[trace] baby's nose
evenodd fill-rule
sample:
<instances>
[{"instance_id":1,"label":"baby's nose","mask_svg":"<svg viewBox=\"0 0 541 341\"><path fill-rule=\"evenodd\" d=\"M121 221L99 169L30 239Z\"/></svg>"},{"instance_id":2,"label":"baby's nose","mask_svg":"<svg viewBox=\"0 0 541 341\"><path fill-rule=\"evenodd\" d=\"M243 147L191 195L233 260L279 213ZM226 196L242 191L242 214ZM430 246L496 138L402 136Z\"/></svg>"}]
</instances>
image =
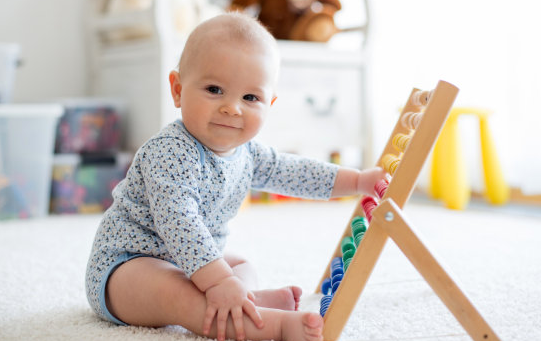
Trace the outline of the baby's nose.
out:
<instances>
[{"instance_id":1,"label":"baby's nose","mask_svg":"<svg viewBox=\"0 0 541 341\"><path fill-rule=\"evenodd\" d=\"M228 115L235 116L241 115L241 113L240 109L236 103L232 102L230 103L224 103L220 108L220 113Z\"/></svg>"}]
</instances>

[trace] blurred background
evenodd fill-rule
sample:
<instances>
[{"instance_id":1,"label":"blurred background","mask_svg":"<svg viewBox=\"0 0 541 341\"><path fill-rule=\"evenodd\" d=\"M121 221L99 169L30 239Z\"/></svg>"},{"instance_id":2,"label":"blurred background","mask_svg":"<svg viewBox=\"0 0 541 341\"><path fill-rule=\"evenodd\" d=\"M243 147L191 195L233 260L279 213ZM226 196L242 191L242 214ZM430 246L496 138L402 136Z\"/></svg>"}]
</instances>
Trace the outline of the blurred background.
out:
<instances>
[{"instance_id":1,"label":"blurred background","mask_svg":"<svg viewBox=\"0 0 541 341\"><path fill-rule=\"evenodd\" d=\"M231 8L245 11L259 17L278 38L283 60L277 102L259 138L283 151L298 153L357 167L372 167L388 138L412 88L431 90L441 78L461 88L455 106L483 112L491 134L491 148L511 196L505 202L541 206L541 160L536 139L541 128L541 111L537 102L541 91L541 49L537 35L541 30L541 23L537 18L541 5L533 1L399 0L290 0L286 1L172 0L0 0L0 206L4 217L24 217L55 213L99 212L110 204L110 191L123 176L133 154L141 144L165 125L181 116L169 100L168 72L176 67L186 36L199 22ZM466 175L466 184L479 198L485 192L479 116L466 114L458 118L460 167ZM31 143L45 147L37 166L21 161L20 155L27 150L36 154L29 159L37 160L38 150ZM430 161L426 164L418 186L421 193L428 191Z\"/></svg>"}]
</instances>

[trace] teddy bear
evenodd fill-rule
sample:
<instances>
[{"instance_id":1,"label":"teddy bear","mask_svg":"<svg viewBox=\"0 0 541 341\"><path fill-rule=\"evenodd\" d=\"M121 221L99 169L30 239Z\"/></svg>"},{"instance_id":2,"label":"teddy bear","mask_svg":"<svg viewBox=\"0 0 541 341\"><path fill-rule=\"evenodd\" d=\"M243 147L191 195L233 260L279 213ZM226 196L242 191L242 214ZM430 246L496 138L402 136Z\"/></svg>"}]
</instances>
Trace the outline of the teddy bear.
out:
<instances>
[{"instance_id":1,"label":"teddy bear","mask_svg":"<svg viewBox=\"0 0 541 341\"><path fill-rule=\"evenodd\" d=\"M336 28L334 21L334 14L341 9L341 4L339 0L232 0L230 6L229 10L249 11L251 10L256 12L258 18L269 30L277 39L284 39L323 42L327 42L334 34L340 30Z\"/></svg>"}]
</instances>

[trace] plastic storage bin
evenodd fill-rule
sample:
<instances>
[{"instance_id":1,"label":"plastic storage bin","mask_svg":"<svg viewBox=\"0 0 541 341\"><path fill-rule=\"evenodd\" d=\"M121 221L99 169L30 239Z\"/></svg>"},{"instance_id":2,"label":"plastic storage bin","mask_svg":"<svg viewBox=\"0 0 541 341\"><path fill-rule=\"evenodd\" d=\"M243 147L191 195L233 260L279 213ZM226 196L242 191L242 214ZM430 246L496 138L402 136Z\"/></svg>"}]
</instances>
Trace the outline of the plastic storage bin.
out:
<instances>
[{"instance_id":1,"label":"plastic storage bin","mask_svg":"<svg viewBox=\"0 0 541 341\"><path fill-rule=\"evenodd\" d=\"M43 216L48 213L55 132L58 119L63 111L63 106L55 104L15 105L0 105L0 219L36 217Z\"/></svg>"}]
</instances>

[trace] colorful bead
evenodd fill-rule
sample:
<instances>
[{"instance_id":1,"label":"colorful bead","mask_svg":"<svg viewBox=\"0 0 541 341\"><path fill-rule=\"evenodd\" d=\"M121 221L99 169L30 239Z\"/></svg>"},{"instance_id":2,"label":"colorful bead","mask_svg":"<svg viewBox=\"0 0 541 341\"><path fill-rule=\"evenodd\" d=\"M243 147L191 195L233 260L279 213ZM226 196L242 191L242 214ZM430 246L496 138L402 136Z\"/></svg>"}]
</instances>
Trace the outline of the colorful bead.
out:
<instances>
[{"instance_id":1,"label":"colorful bead","mask_svg":"<svg viewBox=\"0 0 541 341\"><path fill-rule=\"evenodd\" d=\"M346 272L352 260L352 258L349 258L345 260L344 263L344 271Z\"/></svg>"},{"instance_id":2,"label":"colorful bead","mask_svg":"<svg viewBox=\"0 0 541 341\"><path fill-rule=\"evenodd\" d=\"M361 204L363 208L366 217L369 223L371 221L372 217L372 211L377 207L377 203L375 199L372 197L367 196L362 199Z\"/></svg>"},{"instance_id":3,"label":"colorful bead","mask_svg":"<svg viewBox=\"0 0 541 341\"><path fill-rule=\"evenodd\" d=\"M343 274L338 274L334 276L333 276L331 280L331 294L334 295L334 294L338 288L343 278Z\"/></svg>"},{"instance_id":4,"label":"colorful bead","mask_svg":"<svg viewBox=\"0 0 541 341\"><path fill-rule=\"evenodd\" d=\"M324 279L321 285L321 292L325 295L330 294L332 286L331 285L331 278L328 277Z\"/></svg>"},{"instance_id":5,"label":"colorful bead","mask_svg":"<svg viewBox=\"0 0 541 341\"><path fill-rule=\"evenodd\" d=\"M344 237L341 243L341 249L343 254L347 251L352 249L354 252L356 248L354 242L353 237L349 236L345 236L347 237Z\"/></svg>"},{"instance_id":6,"label":"colorful bead","mask_svg":"<svg viewBox=\"0 0 541 341\"><path fill-rule=\"evenodd\" d=\"M366 231L368 226L368 222L366 218L361 216L357 216L352 219L351 226L352 233L355 237L355 234L360 232L364 232Z\"/></svg>"},{"instance_id":7,"label":"colorful bead","mask_svg":"<svg viewBox=\"0 0 541 341\"><path fill-rule=\"evenodd\" d=\"M404 152L409 144L411 140L411 135L401 134L403 133L399 133L394 136L392 140L392 144L395 149L400 152Z\"/></svg>"},{"instance_id":8,"label":"colorful bead","mask_svg":"<svg viewBox=\"0 0 541 341\"><path fill-rule=\"evenodd\" d=\"M400 119L402 126L408 129L413 130L417 129L418 126L422 117L422 113L410 112L406 112Z\"/></svg>"},{"instance_id":9,"label":"colorful bead","mask_svg":"<svg viewBox=\"0 0 541 341\"><path fill-rule=\"evenodd\" d=\"M354 238L354 243L355 241L356 246L358 246L362 240L365 234L365 232L361 232L357 234L356 234Z\"/></svg>"},{"instance_id":10,"label":"colorful bead","mask_svg":"<svg viewBox=\"0 0 541 341\"><path fill-rule=\"evenodd\" d=\"M417 91L413 94L412 99L412 104L416 105L417 106L426 106L428 103L431 97L432 93L432 91Z\"/></svg>"},{"instance_id":11,"label":"colorful bead","mask_svg":"<svg viewBox=\"0 0 541 341\"><path fill-rule=\"evenodd\" d=\"M389 183L384 179L383 179L376 183L376 184L374 188L377 195L379 199L382 199L389 185Z\"/></svg>"},{"instance_id":12,"label":"colorful bead","mask_svg":"<svg viewBox=\"0 0 541 341\"><path fill-rule=\"evenodd\" d=\"M343 274L343 262L341 257L335 257L331 262L331 278L338 274Z\"/></svg>"},{"instance_id":13,"label":"colorful bead","mask_svg":"<svg viewBox=\"0 0 541 341\"><path fill-rule=\"evenodd\" d=\"M390 175L394 174L397 168L400 161L400 158L392 154L388 154L384 155L381 162L383 167Z\"/></svg>"},{"instance_id":14,"label":"colorful bead","mask_svg":"<svg viewBox=\"0 0 541 341\"><path fill-rule=\"evenodd\" d=\"M350 249L345 252L344 252L342 257L344 266L344 274L347 270L347 266L348 268L349 264L355 253L355 249Z\"/></svg>"},{"instance_id":15,"label":"colorful bead","mask_svg":"<svg viewBox=\"0 0 541 341\"><path fill-rule=\"evenodd\" d=\"M325 295L321 298L320 305L320 314L323 318L328 308L330 305L332 300L332 296L330 295Z\"/></svg>"}]
</instances>

